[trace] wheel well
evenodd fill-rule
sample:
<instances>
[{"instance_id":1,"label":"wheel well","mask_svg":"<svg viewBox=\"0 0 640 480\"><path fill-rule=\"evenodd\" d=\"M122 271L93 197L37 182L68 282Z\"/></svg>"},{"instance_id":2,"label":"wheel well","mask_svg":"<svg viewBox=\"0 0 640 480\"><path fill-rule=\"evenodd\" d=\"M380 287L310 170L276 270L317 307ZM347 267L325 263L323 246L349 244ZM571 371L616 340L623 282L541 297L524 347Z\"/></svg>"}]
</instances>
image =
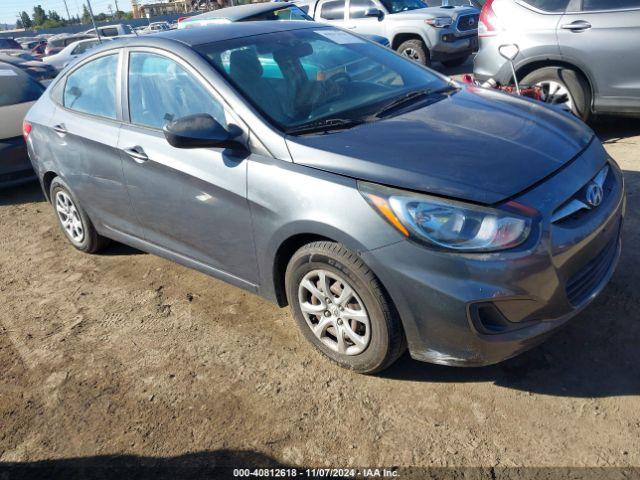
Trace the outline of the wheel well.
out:
<instances>
[{"instance_id":1,"label":"wheel well","mask_svg":"<svg viewBox=\"0 0 640 480\"><path fill-rule=\"evenodd\" d=\"M275 257L273 270L274 288L278 305L283 308L288 305L286 294L285 279L286 268L293 254L304 245L317 241L335 241L332 239L314 234L299 234L288 238L281 244L276 253Z\"/></svg>"},{"instance_id":2,"label":"wheel well","mask_svg":"<svg viewBox=\"0 0 640 480\"><path fill-rule=\"evenodd\" d=\"M414 39L418 40L423 41L420 35L412 33L402 33L398 34L393 38L392 47L393 50L397 50L397 49L403 42ZM426 49L426 44L425 47Z\"/></svg>"},{"instance_id":3,"label":"wheel well","mask_svg":"<svg viewBox=\"0 0 640 480\"><path fill-rule=\"evenodd\" d=\"M43 187L46 198L50 201L51 201L50 196L50 187L53 180L58 175L54 172L50 171L47 171L43 177Z\"/></svg>"},{"instance_id":4,"label":"wheel well","mask_svg":"<svg viewBox=\"0 0 640 480\"><path fill-rule=\"evenodd\" d=\"M591 97L593 101L593 86L588 76L578 67L570 63L557 60L542 60L527 64L518 69L516 73L519 80L520 81L526 77L530 73L541 68L548 67L564 67L575 71L586 81L589 86Z\"/></svg>"}]
</instances>

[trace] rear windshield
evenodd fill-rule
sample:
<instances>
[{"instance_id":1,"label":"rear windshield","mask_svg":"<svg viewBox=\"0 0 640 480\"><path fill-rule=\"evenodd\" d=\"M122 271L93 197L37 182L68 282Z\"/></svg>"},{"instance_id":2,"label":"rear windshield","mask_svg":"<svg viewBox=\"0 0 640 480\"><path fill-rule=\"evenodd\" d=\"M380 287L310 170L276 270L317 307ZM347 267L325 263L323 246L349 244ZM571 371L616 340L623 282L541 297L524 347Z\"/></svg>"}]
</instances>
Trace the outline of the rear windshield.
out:
<instances>
[{"instance_id":1,"label":"rear windshield","mask_svg":"<svg viewBox=\"0 0 640 480\"><path fill-rule=\"evenodd\" d=\"M45 90L43 86L37 82L26 76L18 74L15 70L4 67L0 64L0 107L34 101L38 99Z\"/></svg>"},{"instance_id":2,"label":"rear windshield","mask_svg":"<svg viewBox=\"0 0 640 480\"><path fill-rule=\"evenodd\" d=\"M21 45L19 43L12 39L1 39L0 37L0 49L22 49Z\"/></svg>"}]
</instances>

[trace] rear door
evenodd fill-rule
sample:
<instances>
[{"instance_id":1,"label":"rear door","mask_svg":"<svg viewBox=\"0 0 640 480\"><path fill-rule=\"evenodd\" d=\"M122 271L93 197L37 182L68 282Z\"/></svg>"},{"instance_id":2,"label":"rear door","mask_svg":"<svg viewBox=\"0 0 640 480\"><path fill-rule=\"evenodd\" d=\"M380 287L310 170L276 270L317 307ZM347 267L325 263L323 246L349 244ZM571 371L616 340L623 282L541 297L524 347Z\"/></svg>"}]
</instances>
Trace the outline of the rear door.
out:
<instances>
[{"instance_id":1,"label":"rear door","mask_svg":"<svg viewBox=\"0 0 640 480\"><path fill-rule=\"evenodd\" d=\"M121 122L121 110L119 100L121 61L122 51L110 50L90 59L74 68L63 80L61 97L48 127L49 146L62 175L99 230L109 229L134 234L139 233L132 211L122 173L122 161L117 145Z\"/></svg>"},{"instance_id":2,"label":"rear door","mask_svg":"<svg viewBox=\"0 0 640 480\"><path fill-rule=\"evenodd\" d=\"M162 134L162 128L168 121L192 114L208 113L223 125L242 123L224 106L224 102L196 70L178 57L163 50L149 49L131 49L129 53L126 103L130 122L123 126L118 146L121 150L125 176L136 214L140 220L147 241L182 258L211 268L231 282L241 279L254 285L257 280L255 252L249 210L246 197L247 179L247 159L245 154L240 154L221 148L178 149L171 146Z\"/></svg>"},{"instance_id":3,"label":"rear door","mask_svg":"<svg viewBox=\"0 0 640 480\"><path fill-rule=\"evenodd\" d=\"M640 110L640 0L583 0L573 3L561 20L558 30L558 39L562 55L582 68L589 73L594 89L594 105L597 112L636 112Z\"/></svg>"}]
</instances>

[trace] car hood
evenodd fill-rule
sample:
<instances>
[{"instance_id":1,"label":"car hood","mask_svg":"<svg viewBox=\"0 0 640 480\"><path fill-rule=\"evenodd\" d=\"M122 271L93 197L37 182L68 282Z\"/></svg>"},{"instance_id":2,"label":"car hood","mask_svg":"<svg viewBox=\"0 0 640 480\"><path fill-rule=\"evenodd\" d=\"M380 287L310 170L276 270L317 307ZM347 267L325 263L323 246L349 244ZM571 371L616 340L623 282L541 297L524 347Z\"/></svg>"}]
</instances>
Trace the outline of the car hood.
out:
<instances>
[{"instance_id":1,"label":"car hood","mask_svg":"<svg viewBox=\"0 0 640 480\"><path fill-rule=\"evenodd\" d=\"M591 141L594 133L580 121L570 115L530 100L475 87L468 87L421 108L385 120L364 124L348 130L316 135L285 137L295 163L359 179L407 189L487 204L497 203L515 195L548 176L578 155Z\"/></svg>"}]
</instances>

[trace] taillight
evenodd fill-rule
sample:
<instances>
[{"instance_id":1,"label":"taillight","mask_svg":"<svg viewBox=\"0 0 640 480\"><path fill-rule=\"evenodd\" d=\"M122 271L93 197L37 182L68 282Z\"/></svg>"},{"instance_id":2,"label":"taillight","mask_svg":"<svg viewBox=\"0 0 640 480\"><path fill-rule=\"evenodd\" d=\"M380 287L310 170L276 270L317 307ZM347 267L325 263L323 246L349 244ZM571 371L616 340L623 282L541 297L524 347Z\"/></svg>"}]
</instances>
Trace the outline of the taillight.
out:
<instances>
[{"instance_id":1,"label":"taillight","mask_svg":"<svg viewBox=\"0 0 640 480\"><path fill-rule=\"evenodd\" d=\"M484 5L481 11L479 19L478 32L478 36L491 36L496 34L498 29L498 20L496 15L492 7L494 0L487 0Z\"/></svg>"},{"instance_id":2,"label":"taillight","mask_svg":"<svg viewBox=\"0 0 640 480\"><path fill-rule=\"evenodd\" d=\"M23 122L22 129L22 133L25 140L26 141L32 129L32 124L31 124L25 120Z\"/></svg>"}]
</instances>

